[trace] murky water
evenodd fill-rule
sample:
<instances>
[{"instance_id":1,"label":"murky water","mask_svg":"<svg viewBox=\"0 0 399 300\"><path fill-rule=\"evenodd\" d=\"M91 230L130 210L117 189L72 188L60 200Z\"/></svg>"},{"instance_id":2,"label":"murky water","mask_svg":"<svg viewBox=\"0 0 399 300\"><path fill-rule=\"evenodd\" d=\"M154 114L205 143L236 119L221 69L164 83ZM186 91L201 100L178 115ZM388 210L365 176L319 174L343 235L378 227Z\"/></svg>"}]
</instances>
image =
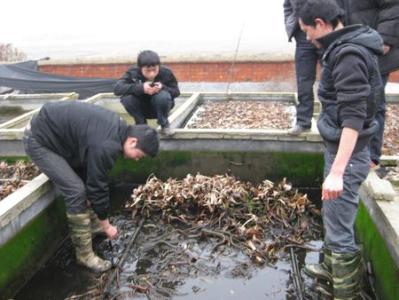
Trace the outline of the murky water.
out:
<instances>
[{"instance_id":1,"label":"murky water","mask_svg":"<svg viewBox=\"0 0 399 300\"><path fill-rule=\"evenodd\" d=\"M109 285L109 295L118 299L148 298L155 299L265 299L296 299L292 278L292 272L289 255L284 252L276 265L255 266L244 252L222 244L216 251L215 247L219 242L218 238L196 239L186 239L175 231L175 227L161 223L157 224L148 221L143 227L129 252L128 256L115 281ZM100 282L104 283L100 275L96 275L76 265L70 240L66 239L62 246L53 257L16 296L15 300L36 299L63 299L75 295L84 294L94 289ZM129 214L118 211L112 222L117 225L120 231L120 238L111 244L106 240L96 239L94 245L96 252L109 259L120 258L125 249L127 242L137 227L137 222L132 220ZM120 208L120 203L129 198L130 190L125 189L112 193L116 211ZM307 253L299 250L298 257L301 266L305 261L318 262L318 253ZM152 286L146 295L137 291L137 287ZM321 241L314 241L314 247L320 247ZM163 237L163 242L159 242L159 236Z\"/></svg>"},{"instance_id":2,"label":"murky water","mask_svg":"<svg viewBox=\"0 0 399 300\"><path fill-rule=\"evenodd\" d=\"M151 221L146 221L130 249L126 249L126 245L138 227L138 220L132 220L130 213L120 210L120 204L129 198L131 189L113 191L114 215L112 222L118 226L120 233L119 239L111 243L107 240L96 239L94 245L95 251L104 257L112 260L116 265L123 254L128 251L127 257L114 280L110 282L111 272L106 275L96 275L75 264L72 247L68 238L48 263L32 279L19 293L14 299L21 300L71 299L271 299L299 299L293 281L293 272L289 252L281 252L276 264L256 266L243 251L223 244L215 237L200 238L196 239L182 236L178 231L178 226ZM318 263L319 253L296 249L295 254L300 271L300 277L304 285L305 299L315 299L314 282L301 271L305 263ZM321 247L321 239L307 243L316 249ZM319 190L311 189L306 191L310 197L318 196ZM97 294L100 287L102 291L101 295ZM104 298L105 290L108 296Z\"/></svg>"}]
</instances>

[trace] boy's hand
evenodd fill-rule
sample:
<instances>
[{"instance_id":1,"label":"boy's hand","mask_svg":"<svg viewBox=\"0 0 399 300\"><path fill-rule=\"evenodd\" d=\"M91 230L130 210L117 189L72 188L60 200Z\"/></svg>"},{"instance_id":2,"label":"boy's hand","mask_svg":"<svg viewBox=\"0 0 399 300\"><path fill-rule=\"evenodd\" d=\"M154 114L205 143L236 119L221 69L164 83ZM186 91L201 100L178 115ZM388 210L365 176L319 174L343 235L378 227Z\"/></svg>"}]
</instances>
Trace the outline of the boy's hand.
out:
<instances>
[{"instance_id":1,"label":"boy's hand","mask_svg":"<svg viewBox=\"0 0 399 300\"><path fill-rule=\"evenodd\" d=\"M391 47L389 45L385 44L384 43L383 50L383 54L385 55L390 51Z\"/></svg>"},{"instance_id":2,"label":"boy's hand","mask_svg":"<svg viewBox=\"0 0 399 300\"><path fill-rule=\"evenodd\" d=\"M343 190L343 174L336 173L330 172L328 176L326 178L323 184L322 189L322 200L334 200L336 199L342 194Z\"/></svg>"},{"instance_id":3,"label":"boy's hand","mask_svg":"<svg viewBox=\"0 0 399 300\"><path fill-rule=\"evenodd\" d=\"M153 87L150 86L151 82L145 82L143 85L144 92L145 94L152 95L158 92L160 92L156 90L158 89L156 85Z\"/></svg>"},{"instance_id":4,"label":"boy's hand","mask_svg":"<svg viewBox=\"0 0 399 300\"><path fill-rule=\"evenodd\" d=\"M161 82L155 82L154 84L155 94L159 93L161 90L163 86Z\"/></svg>"},{"instance_id":5,"label":"boy's hand","mask_svg":"<svg viewBox=\"0 0 399 300\"><path fill-rule=\"evenodd\" d=\"M117 227L110 224L108 219L104 219L106 220L100 220L100 222L106 235L107 235L108 239L112 240L117 238L118 234L118 232Z\"/></svg>"}]
</instances>

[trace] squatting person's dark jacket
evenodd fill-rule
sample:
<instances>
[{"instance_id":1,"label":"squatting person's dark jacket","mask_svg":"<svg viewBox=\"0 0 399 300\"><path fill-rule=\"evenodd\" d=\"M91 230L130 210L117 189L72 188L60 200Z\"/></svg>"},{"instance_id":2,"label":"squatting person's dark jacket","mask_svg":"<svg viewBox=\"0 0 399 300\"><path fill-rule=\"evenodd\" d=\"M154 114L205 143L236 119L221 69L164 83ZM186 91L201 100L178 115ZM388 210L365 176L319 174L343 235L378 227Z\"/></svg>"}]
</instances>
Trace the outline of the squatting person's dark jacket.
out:
<instances>
[{"instance_id":1,"label":"squatting person's dark jacket","mask_svg":"<svg viewBox=\"0 0 399 300\"><path fill-rule=\"evenodd\" d=\"M379 56L379 65L381 74L386 74L399 69L399 0L336 0L337 4L345 11L345 15L344 20L346 25L360 24L367 25L376 30L382 36L384 43L391 46L391 50L385 55ZM301 0L285 0L284 5L285 27L290 41L296 30L300 30L298 24L298 20L296 16L296 9Z\"/></svg>"},{"instance_id":2,"label":"squatting person's dark jacket","mask_svg":"<svg viewBox=\"0 0 399 300\"><path fill-rule=\"evenodd\" d=\"M123 144L127 138L128 125L115 113L95 105L70 101L64 101L59 103L49 103L44 105L38 114L32 119L31 124L32 135L41 145L46 147L64 158L73 169L86 168L87 172L86 191L88 199L91 203L93 209L100 219L106 219L110 205L109 192L108 173L114 164L117 157L123 153Z\"/></svg>"},{"instance_id":3,"label":"squatting person's dark jacket","mask_svg":"<svg viewBox=\"0 0 399 300\"><path fill-rule=\"evenodd\" d=\"M143 86L144 82L148 81L143 75L140 68L136 67L130 68L116 84L114 90L115 95L119 96L123 96L132 94L136 96L145 96L144 90ZM166 67L161 65L159 69L159 73L154 80L156 82L161 82L163 87L162 89L166 91L171 95L172 99L177 98L180 94L180 92L177 81L173 73L170 69Z\"/></svg>"},{"instance_id":4,"label":"squatting person's dark jacket","mask_svg":"<svg viewBox=\"0 0 399 300\"><path fill-rule=\"evenodd\" d=\"M317 40L325 50L322 59L322 70L318 93L319 99L322 105L322 110L318 123L319 132L325 141L328 150L336 153L343 127L351 128L359 132L358 140L354 152L358 151L364 148L369 142L371 135L378 129L378 125L374 119L376 108L376 100L380 98L383 91L382 82L378 67L377 57L383 50L383 42L380 35L374 30L367 26L357 25L351 25L327 35Z\"/></svg>"}]
</instances>

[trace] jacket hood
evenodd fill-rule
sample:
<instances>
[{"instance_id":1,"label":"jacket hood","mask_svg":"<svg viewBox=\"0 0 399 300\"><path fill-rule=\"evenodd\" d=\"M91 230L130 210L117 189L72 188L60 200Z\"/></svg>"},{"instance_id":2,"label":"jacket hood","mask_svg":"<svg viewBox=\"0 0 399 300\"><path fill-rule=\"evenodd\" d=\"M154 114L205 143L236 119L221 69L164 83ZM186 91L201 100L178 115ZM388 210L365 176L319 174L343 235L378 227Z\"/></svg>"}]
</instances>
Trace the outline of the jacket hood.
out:
<instances>
[{"instance_id":1,"label":"jacket hood","mask_svg":"<svg viewBox=\"0 0 399 300\"><path fill-rule=\"evenodd\" d=\"M327 56L330 51L336 46L341 44L348 43L359 45L364 47L368 49L372 52L377 55L383 55L383 40L379 33L373 29L367 26L361 25L350 25L352 26L347 26L342 29L333 32L317 40L325 50L324 56Z\"/></svg>"}]
</instances>

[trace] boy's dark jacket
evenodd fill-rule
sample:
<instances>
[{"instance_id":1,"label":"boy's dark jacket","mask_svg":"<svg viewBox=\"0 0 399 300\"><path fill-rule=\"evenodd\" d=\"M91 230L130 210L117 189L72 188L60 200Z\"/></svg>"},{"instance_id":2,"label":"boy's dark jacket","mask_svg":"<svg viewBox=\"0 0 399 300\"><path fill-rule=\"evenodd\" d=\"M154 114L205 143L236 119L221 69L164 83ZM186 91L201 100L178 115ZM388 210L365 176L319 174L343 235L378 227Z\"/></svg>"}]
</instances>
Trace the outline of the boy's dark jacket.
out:
<instances>
[{"instance_id":1,"label":"boy's dark jacket","mask_svg":"<svg viewBox=\"0 0 399 300\"><path fill-rule=\"evenodd\" d=\"M333 152L337 151L339 141L343 127L349 127L359 132L359 137L354 151L362 150L369 142L371 135L376 132L378 125L374 119L376 107L376 102L380 99L383 92L381 77L379 72L377 55L381 54L383 50L383 42L379 34L368 26L358 25L352 25L333 32L317 40L325 50L322 59L322 72L318 92L319 99L322 105L322 110L318 123L319 132L325 141L328 149Z\"/></svg>"},{"instance_id":2,"label":"boy's dark jacket","mask_svg":"<svg viewBox=\"0 0 399 300\"><path fill-rule=\"evenodd\" d=\"M49 103L44 105L38 114L32 119L31 124L32 136L43 146L64 158L71 167L75 169L86 169L87 173L87 177L85 183L88 200L90 200L92 207L100 219L105 219L110 206L109 191L108 173L113 166L117 157L123 153L123 144L127 137L128 125L115 113L95 105L73 101L65 101L57 103Z\"/></svg>"},{"instance_id":3,"label":"boy's dark jacket","mask_svg":"<svg viewBox=\"0 0 399 300\"><path fill-rule=\"evenodd\" d=\"M143 86L144 82L148 81L143 75L138 67L135 66L129 69L115 85L114 90L115 95L119 96L123 96L127 95L132 94L136 96L146 96ZM155 82L161 82L163 86L163 90L168 91L172 98L173 99L177 98L180 94L180 91L178 86L177 81L173 73L170 69L166 67L161 65L159 71L158 75L154 79Z\"/></svg>"}]
</instances>

